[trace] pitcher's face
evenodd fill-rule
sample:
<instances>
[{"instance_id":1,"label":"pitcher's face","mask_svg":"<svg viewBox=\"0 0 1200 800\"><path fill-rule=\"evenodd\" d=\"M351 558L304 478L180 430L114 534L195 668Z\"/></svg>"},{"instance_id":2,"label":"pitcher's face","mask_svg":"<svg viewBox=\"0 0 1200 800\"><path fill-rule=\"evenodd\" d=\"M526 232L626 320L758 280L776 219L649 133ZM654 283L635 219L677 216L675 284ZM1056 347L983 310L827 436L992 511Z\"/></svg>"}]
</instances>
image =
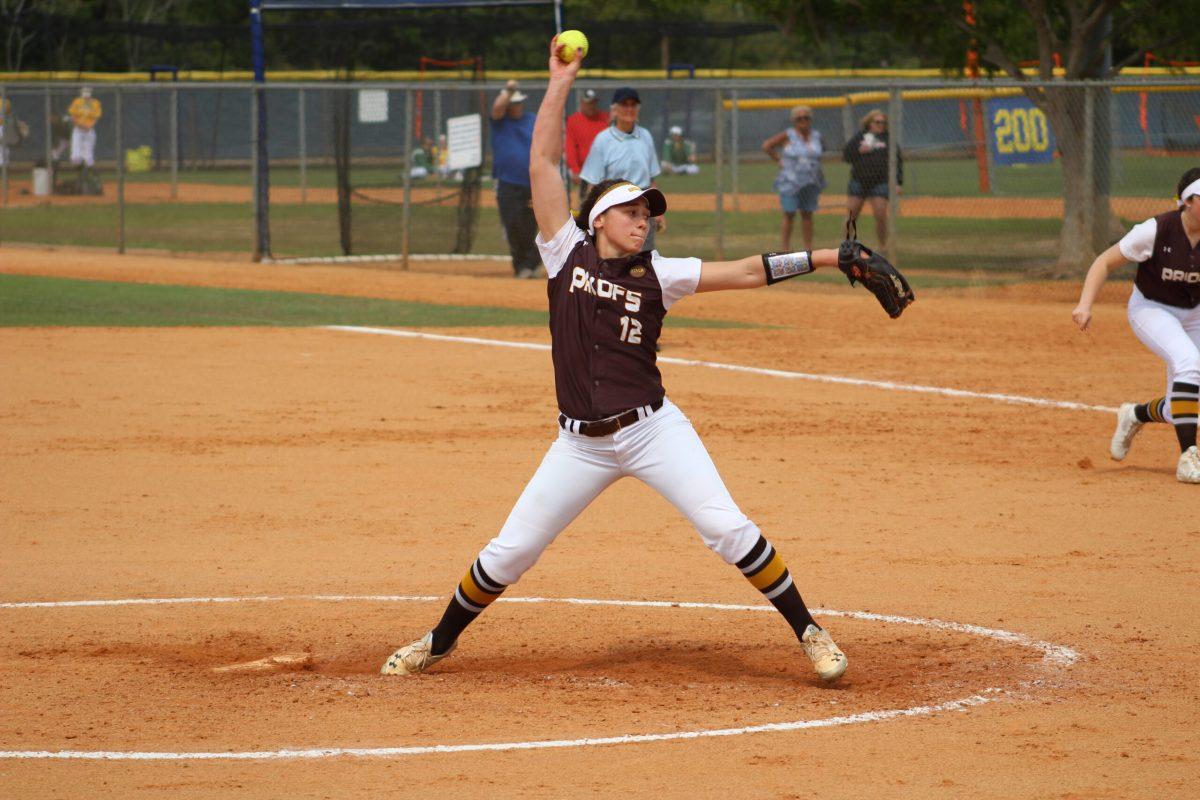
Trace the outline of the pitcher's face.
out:
<instances>
[{"instance_id":1,"label":"pitcher's face","mask_svg":"<svg viewBox=\"0 0 1200 800\"><path fill-rule=\"evenodd\" d=\"M612 207L596 218L594 225L598 236L603 236L607 241L611 245L623 255L630 255L641 252L648 234L650 215L648 201L640 196L637 200Z\"/></svg>"}]
</instances>

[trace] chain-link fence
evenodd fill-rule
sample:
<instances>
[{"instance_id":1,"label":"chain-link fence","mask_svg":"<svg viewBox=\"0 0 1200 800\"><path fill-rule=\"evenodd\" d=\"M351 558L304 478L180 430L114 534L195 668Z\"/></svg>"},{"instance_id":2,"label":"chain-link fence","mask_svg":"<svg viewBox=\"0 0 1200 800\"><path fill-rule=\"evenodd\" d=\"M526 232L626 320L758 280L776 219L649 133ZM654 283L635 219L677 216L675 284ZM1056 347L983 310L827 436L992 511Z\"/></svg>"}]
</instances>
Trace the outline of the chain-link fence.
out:
<instances>
[{"instance_id":1,"label":"chain-link fence","mask_svg":"<svg viewBox=\"0 0 1200 800\"><path fill-rule=\"evenodd\" d=\"M3 241L180 252L249 253L254 224L251 215L249 96L246 90L216 85L97 85L92 87L18 84L1 87L8 112L2 124L7 145L0 171L0 235Z\"/></svg>"},{"instance_id":2,"label":"chain-link fence","mask_svg":"<svg viewBox=\"0 0 1200 800\"><path fill-rule=\"evenodd\" d=\"M1168 209L1178 176L1200 162L1200 87L1184 77L1100 83L910 82L792 82L683 80L640 82L641 122L661 148L677 126L695 154L695 174L668 170L658 178L672 208L657 247L667 255L732 256L783 247L802 247L811 225L813 245L826 247L840 240L848 209L861 213L860 236L870 245L883 245L906 267L994 273L1077 269L1134 222ZM265 127L258 126L252 85L165 83L92 86L100 111L88 137L75 104L83 87L63 84L1 86L0 241L250 255L264 230L270 247L262 256L283 259L446 257L456 259L508 253L490 176L488 113L500 83L432 82L421 84L296 84L265 87ZM447 162L447 120L475 114L482 119L482 169L451 169ZM820 192L796 185L797 164L814 155L812 140L820 136L820 170L799 169L800 179L818 182ZM254 207L255 171L265 171L271 192L260 221ZM579 89L596 88L605 107L616 83L580 82ZM799 105L812 126L793 124L791 110ZM541 93L532 85L526 107L536 113ZM259 130L265 131L265 158L256 157ZM787 156L786 178L771 156Z\"/></svg>"}]
</instances>

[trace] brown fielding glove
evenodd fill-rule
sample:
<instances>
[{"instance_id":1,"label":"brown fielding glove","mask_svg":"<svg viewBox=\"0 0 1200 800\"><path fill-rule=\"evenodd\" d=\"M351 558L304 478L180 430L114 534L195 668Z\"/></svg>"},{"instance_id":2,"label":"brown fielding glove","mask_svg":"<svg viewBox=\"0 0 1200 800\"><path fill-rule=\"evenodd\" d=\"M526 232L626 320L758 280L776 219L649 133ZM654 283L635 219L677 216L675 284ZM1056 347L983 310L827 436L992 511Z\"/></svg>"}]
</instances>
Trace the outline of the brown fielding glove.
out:
<instances>
[{"instance_id":1,"label":"brown fielding glove","mask_svg":"<svg viewBox=\"0 0 1200 800\"><path fill-rule=\"evenodd\" d=\"M847 277L851 285L859 282L875 295L881 305L891 318L898 318L907 306L915 301L915 296L904 276L882 256L862 245L856 238L856 226L854 220L847 220L846 239L839 248L838 267Z\"/></svg>"}]
</instances>

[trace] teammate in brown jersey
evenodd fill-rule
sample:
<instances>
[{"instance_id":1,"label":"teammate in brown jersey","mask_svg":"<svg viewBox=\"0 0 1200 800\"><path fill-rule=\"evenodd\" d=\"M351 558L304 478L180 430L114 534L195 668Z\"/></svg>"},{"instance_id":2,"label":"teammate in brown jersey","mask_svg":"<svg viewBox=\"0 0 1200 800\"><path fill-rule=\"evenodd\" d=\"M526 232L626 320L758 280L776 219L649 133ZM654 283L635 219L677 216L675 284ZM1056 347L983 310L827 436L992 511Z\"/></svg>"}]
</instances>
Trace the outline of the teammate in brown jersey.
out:
<instances>
[{"instance_id":1,"label":"teammate in brown jersey","mask_svg":"<svg viewBox=\"0 0 1200 800\"><path fill-rule=\"evenodd\" d=\"M562 530L607 487L626 475L642 480L678 508L695 527L707 546L736 568L783 614L822 681L835 681L846 671L847 659L807 609L783 561L757 527L735 504L689 419L665 396L654 349L667 310L678 300L695 292L756 288L837 264L837 249L758 255L735 261L703 263L697 258L666 258L644 247L651 219L666 211L666 197L656 188L643 189L627 181L605 181L592 188L577 217L572 216L559 170L563 147L562 112L583 55L564 65L550 42L550 82L534 128L530 166L533 206L539 230L536 240L547 270L553 362L559 411L559 434L497 535L486 545L464 575L437 626L422 638L396 651L384 664L382 673L401 675L420 673L450 654L465 627L529 568Z\"/></svg>"},{"instance_id":2,"label":"teammate in brown jersey","mask_svg":"<svg viewBox=\"0 0 1200 800\"><path fill-rule=\"evenodd\" d=\"M1120 406L1109 452L1114 460L1124 460L1138 431L1148 422L1173 424L1181 450L1176 470L1177 481L1200 484L1200 453L1197 449L1197 414L1200 401L1200 166L1186 171L1177 184L1177 208L1144 221L1129 231L1120 241L1098 256L1088 271L1073 318L1081 330L1089 329L1094 301L1111 270L1129 261L1139 265L1128 306L1128 317L1132 330L1142 343L1167 363L1166 394L1142 404L1125 403Z\"/></svg>"}]
</instances>

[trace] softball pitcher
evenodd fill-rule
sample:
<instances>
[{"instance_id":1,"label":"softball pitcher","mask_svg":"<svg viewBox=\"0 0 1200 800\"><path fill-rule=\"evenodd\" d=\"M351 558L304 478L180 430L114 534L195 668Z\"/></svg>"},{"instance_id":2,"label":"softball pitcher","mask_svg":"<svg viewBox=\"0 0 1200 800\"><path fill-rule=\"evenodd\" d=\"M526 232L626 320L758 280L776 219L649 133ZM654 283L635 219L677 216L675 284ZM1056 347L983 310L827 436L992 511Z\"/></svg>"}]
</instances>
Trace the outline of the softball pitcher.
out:
<instances>
[{"instance_id":1,"label":"softball pitcher","mask_svg":"<svg viewBox=\"0 0 1200 800\"><path fill-rule=\"evenodd\" d=\"M1071 315L1081 330L1089 329L1094 301L1111 270L1126 262L1138 263L1135 283L1128 305L1128 317L1132 330L1143 344L1167 363L1166 395L1141 404L1123 403L1118 410L1116 428L1110 446L1111 457L1119 461L1126 457L1135 436L1146 422L1173 424L1181 451L1176 470L1177 481L1200 484L1200 453L1197 449L1197 419L1200 396L1200 166L1186 171L1177 185L1177 209L1155 216L1135 226L1117 243L1096 258L1086 275L1079 302Z\"/></svg>"},{"instance_id":2,"label":"softball pitcher","mask_svg":"<svg viewBox=\"0 0 1200 800\"><path fill-rule=\"evenodd\" d=\"M604 490L623 476L637 477L660 493L687 517L708 547L740 572L783 614L822 681L835 681L843 675L848 661L829 635L810 615L781 556L734 502L687 416L665 396L654 350L667 312L676 302L696 292L760 287L838 263L838 250L757 255L730 262L703 262L696 258L666 258L644 247L651 219L665 213L667 202L661 191L614 179L593 186L575 219L558 169L563 149L563 109L583 55L566 65L557 58L552 40L549 85L533 132L530 172L534 212L539 230L536 241L547 270L553 362L558 406L558 436L501 529L468 568L435 629L389 656L381 671L388 675L420 674L452 652L462 631L535 563L547 546Z\"/></svg>"}]
</instances>

